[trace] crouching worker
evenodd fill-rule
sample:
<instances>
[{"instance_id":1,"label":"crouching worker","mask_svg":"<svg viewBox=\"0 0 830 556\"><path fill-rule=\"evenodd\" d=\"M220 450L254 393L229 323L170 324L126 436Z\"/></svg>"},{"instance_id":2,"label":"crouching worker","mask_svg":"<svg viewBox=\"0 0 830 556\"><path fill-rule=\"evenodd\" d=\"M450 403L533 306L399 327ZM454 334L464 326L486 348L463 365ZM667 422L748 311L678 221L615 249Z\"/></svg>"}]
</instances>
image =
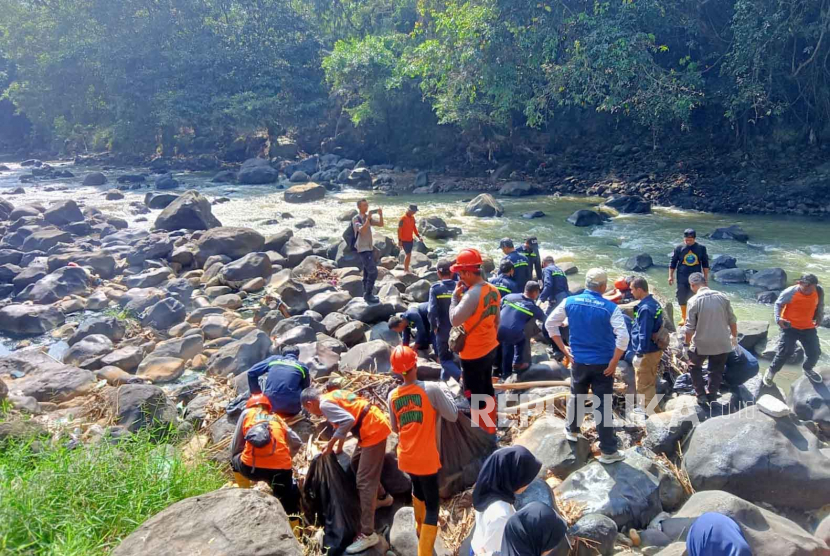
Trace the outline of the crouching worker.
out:
<instances>
[{"instance_id":1,"label":"crouching worker","mask_svg":"<svg viewBox=\"0 0 830 556\"><path fill-rule=\"evenodd\" d=\"M302 390L310 386L310 377L308 368L299 361L299 349L296 345L282 346L281 355L269 357L250 368L247 372L248 385L252 395L263 393L263 389L259 379L265 374L264 393L271 403L272 411L284 417L292 416L298 414L301 410L300 398Z\"/></svg>"},{"instance_id":2,"label":"crouching worker","mask_svg":"<svg viewBox=\"0 0 830 556\"><path fill-rule=\"evenodd\" d=\"M289 522L295 535L299 535L300 492L293 477L292 464L292 457L302 445L301 440L272 409L268 397L262 394L257 394L248 399L246 409L238 419L232 443L231 464L236 482L240 487L249 488L252 481L264 481L270 485L274 496L279 500L289 518Z\"/></svg>"},{"instance_id":3,"label":"crouching worker","mask_svg":"<svg viewBox=\"0 0 830 556\"><path fill-rule=\"evenodd\" d=\"M349 554L362 552L375 545L381 540L375 531L374 515L377 507L389 507L395 501L385 491L380 483L381 474L386 450L386 440L391 432L390 424L385 414L370 402L347 390L337 390L324 394L311 386L302 392L302 404L304 409L317 416L323 416L335 429L335 433L323 451L324 456L331 452L340 453L349 431L358 439L358 447L352 456L353 468L356 461L356 482L361 506L360 532L355 540L346 550Z\"/></svg>"},{"instance_id":4,"label":"crouching worker","mask_svg":"<svg viewBox=\"0 0 830 556\"><path fill-rule=\"evenodd\" d=\"M413 487L413 503L417 532L419 539L418 556L432 556L436 537L440 502L438 482L438 472L441 467L439 452L440 417L454 423L458 418L457 408L452 396L441 383L419 381L417 377L417 352L406 346L397 346L391 355L392 372L402 375L404 383L390 392L388 400L391 428L400 435L397 449L399 468L410 475Z\"/></svg>"}]
</instances>

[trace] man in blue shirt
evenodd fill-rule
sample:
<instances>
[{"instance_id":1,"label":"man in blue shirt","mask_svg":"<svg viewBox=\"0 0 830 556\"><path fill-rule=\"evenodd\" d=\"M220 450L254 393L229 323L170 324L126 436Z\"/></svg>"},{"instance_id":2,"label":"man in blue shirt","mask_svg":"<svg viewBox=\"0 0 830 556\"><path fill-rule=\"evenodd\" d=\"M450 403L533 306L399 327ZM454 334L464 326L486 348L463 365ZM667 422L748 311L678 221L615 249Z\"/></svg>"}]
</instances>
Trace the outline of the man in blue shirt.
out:
<instances>
[{"instance_id":1,"label":"man in blue shirt","mask_svg":"<svg viewBox=\"0 0 830 556\"><path fill-rule=\"evenodd\" d=\"M410 346L416 350L423 350L428 349L433 342L428 316L428 303L424 302L417 305L410 306L405 312L400 315L390 317L388 324L390 330L402 334L403 345Z\"/></svg>"},{"instance_id":2,"label":"man in blue shirt","mask_svg":"<svg viewBox=\"0 0 830 556\"><path fill-rule=\"evenodd\" d=\"M582 293L569 297L557 306L547 319L545 326L557 346L571 358L571 396L568 401L565 436L570 441L575 442L580 429L582 413L588 392L592 391L597 400L594 409L601 450L600 463L609 464L623 460L625 456L617 450L618 442L614 429L611 407L615 372L618 363L623 356L629 343L629 336L622 313L617 305L601 296L607 289L607 274L600 269L590 269L586 275L586 288ZM570 346L566 346L562 340L559 328L567 318L569 322L570 336Z\"/></svg>"},{"instance_id":3,"label":"man in blue shirt","mask_svg":"<svg viewBox=\"0 0 830 556\"><path fill-rule=\"evenodd\" d=\"M534 272L535 274L535 280L540 282L543 280L542 267L538 247L538 240L534 235L526 239L523 247L517 248L517 251L528 259L529 265L528 279L534 279Z\"/></svg>"},{"instance_id":4,"label":"man in blue shirt","mask_svg":"<svg viewBox=\"0 0 830 556\"><path fill-rule=\"evenodd\" d=\"M498 289L502 297L511 294L521 293L514 278L514 268L513 263L508 260L502 260L499 267L499 274L488 281Z\"/></svg>"},{"instance_id":5,"label":"man in blue shirt","mask_svg":"<svg viewBox=\"0 0 830 556\"><path fill-rule=\"evenodd\" d=\"M513 278L516 283L518 288L517 293L523 291L525 285L529 279L530 268L528 259L522 254L515 250L512 240L508 238L503 238L500 242L499 246L505 256L502 260L508 260L514 265L514 273Z\"/></svg>"},{"instance_id":6,"label":"man in blue shirt","mask_svg":"<svg viewBox=\"0 0 830 556\"><path fill-rule=\"evenodd\" d=\"M247 371L248 384L251 395L264 393L271 403L272 411L284 417L296 415L302 410L300 398L302 390L310 386L310 375L307 367L298 361L299 349L295 346L284 346L281 350L281 355L272 356L256 364ZM267 374L263 388L260 383L260 377Z\"/></svg>"},{"instance_id":7,"label":"man in blue shirt","mask_svg":"<svg viewBox=\"0 0 830 556\"><path fill-rule=\"evenodd\" d=\"M656 385L659 367L663 352L652 339L653 334L661 328L663 319L661 306L649 292L649 286L646 279L638 276L631 281L630 287L632 295L640 302L635 309L635 321L632 327L631 342L634 355L633 365L635 372L638 401L637 406L645 411L656 394Z\"/></svg>"},{"instance_id":8,"label":"man in blue shirt","mask_svg":"<svg viewBox=\"0 0 830 556\"><path fill-rule=\"evenodd\" d=\"M539 298L539 302L549 302L549 312L564 299L570 295L568 281L564 271L555 264L554 256L545 256L543 263L543 286L541 294Z\"/></svg>"},{"instance_id":9,"label":"man in blue shirt","mask_svg":"<svg viewBox=\"0 0 830 556\"><path fill-rule=\"evenodd\" d=\"M501 374L502 378L507 379L514 371L519 372L529 368L530 360L526 358L525 348L528 341L525 332L526 326L531 319L535 319L541 322L545 322L545 313L535 304L540 294L540 286L536 281L531 281L526 284L524 294L511 294L502 298L500 318L497 337L502 349Z\"/></svg>"},{"instance_id":10,"label":"man in blue shirt","mask_svg":"<svg viewBox=\"0 0 830 556\"><path fill-rule=\"evenodd\" d=\"M455 355L449 347L449 336L452 326L450 322L449 313L453 293L457 285L450 268L453 264L451 260L441 258L436 265L439 281L431 286L429 293L428 310L428 321L434 333L436 354L442 367L442 380L446 380L451 377L460 382L461 378L461 370L455 360Z\"/></svg>"}]
</instances>

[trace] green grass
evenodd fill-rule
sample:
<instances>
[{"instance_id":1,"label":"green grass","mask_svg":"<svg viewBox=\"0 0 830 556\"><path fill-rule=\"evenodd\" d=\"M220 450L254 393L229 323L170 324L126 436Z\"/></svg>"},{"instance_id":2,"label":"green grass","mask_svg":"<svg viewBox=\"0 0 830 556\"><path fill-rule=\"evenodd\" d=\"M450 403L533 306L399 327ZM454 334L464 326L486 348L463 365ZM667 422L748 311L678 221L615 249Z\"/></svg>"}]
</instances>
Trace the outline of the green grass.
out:
<instances>
[{"instance_id":1,"label":"green grass","mask_svg":"<svg viewBox=\"0 0 830 556\"><path fill-rule=\"evenodd\" d=\"M106 554L147 519L179 500L217 489L226 481L222 471L218 466L206 463L186 465L173 448L154 444L150 434L143 433L114 445L103 442L93 447L70 449L33 441L0 444L0 555L26 555L73 556Z\"/></svg>"}]
</instances>

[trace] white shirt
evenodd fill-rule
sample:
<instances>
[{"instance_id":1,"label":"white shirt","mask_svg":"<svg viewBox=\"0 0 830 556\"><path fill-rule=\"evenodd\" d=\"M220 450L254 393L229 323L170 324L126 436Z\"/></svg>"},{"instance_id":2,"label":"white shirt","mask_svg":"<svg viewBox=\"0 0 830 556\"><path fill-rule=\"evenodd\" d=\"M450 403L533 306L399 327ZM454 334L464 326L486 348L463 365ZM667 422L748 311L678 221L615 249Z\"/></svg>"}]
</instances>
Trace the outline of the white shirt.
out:
<instances>
[{"instance_id":1,"label":"white shirt","mask_svg":"<svg viewBox=\"0 0 830 556\"><path fill-rule=\"evenodd\" d=\"M475 530L470 544L476 556L487 556L501 550L504 529L509 518L516 512L512 505L502 501L497 501L490 504L484 512L475 511Z\"/></svg>"}]
</instances>

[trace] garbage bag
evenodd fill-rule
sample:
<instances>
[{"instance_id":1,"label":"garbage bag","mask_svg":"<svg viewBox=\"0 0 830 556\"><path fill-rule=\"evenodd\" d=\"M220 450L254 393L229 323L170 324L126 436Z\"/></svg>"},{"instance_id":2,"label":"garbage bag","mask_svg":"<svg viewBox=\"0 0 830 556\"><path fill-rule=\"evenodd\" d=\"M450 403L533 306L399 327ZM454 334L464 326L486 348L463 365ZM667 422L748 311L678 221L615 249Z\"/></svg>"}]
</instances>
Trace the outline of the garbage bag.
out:
<instances>
[{"instance_id":1,"label":"garbage bag","mask_svg":"<svg viewBox=\"0 0 830 556\"><path fill-rule=\"evenodd\" d=\"M226 413L230 421L235 422L245 409L247 401L250 396L250 391L239 395L228 403L226 409Z\"/></svg>"},{"instance_id":2,"label":"garbage bag","mask_svg":"<svg viewBox=\"0 0 830 556\"><path fill-rule=\"evenodd\" d=\"M474 485L484 461L497 447L496 438L479 427L474 427L469 417L464 413L460 412L457 421L453 423L441 419L441 436L440 455L442 467L438 475L440 496L446 499Z\"/></svg>"},{"instance_id":3,"label":"garbage bag","mask_svg":"<svg viewBox=\"0 0 830 556\"><path fill-rule=\"evenodd\" d=\"M303 504L306 520L310 523L324 524L323 552L328 551L328 556L340 556L353 541L360 528L360 503L354 473L350 470L344 470L333 453L324 456L319 455L312 459L303 488Z\"/></svg>"}]
</instances>

